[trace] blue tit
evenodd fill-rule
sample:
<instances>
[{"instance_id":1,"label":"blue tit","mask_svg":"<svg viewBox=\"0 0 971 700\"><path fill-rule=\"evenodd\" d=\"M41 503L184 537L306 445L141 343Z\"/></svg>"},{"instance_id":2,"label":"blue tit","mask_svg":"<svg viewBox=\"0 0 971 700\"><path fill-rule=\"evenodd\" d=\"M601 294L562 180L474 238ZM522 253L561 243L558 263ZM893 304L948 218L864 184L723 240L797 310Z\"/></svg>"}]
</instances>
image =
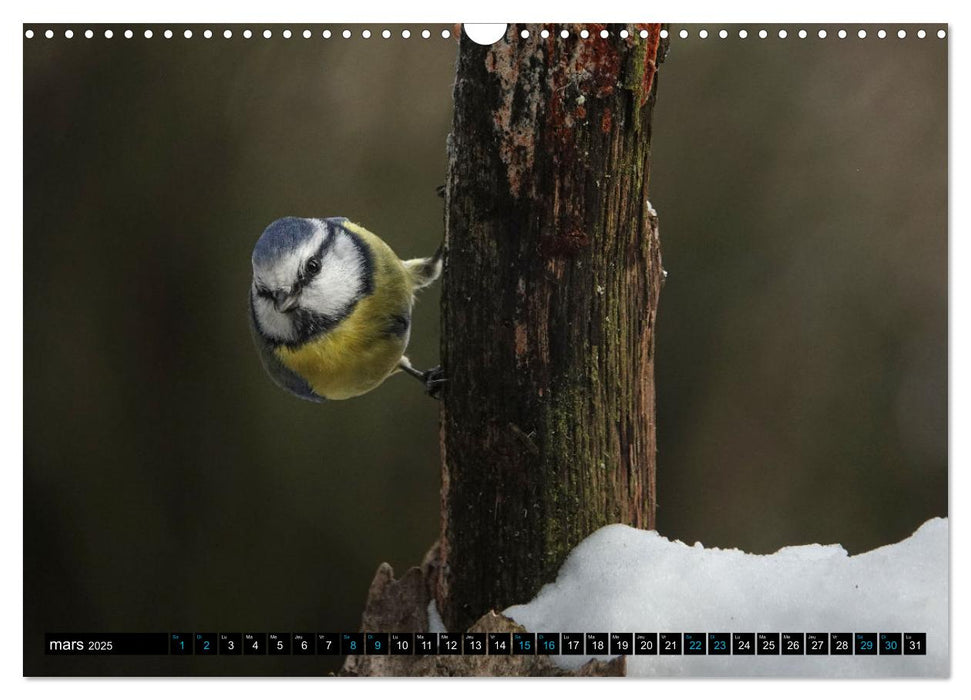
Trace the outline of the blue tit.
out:
<instances>
[{"instance_id":1,"label":"blue tit","mask_svg":"<svg viewBox=\"0 0 971 700\"><path fill-rule=\"evenodd\" d=\"M415 292L436 280L442 272L442 247L432 257L402 260L376 235L342 217L319 219L288 217L273 222L265 229L254 247L252 258L253 275L250 296L251 329L265 370L277 385L301 398L313 401L347 399L369 392L398 370L422 380L432 395L444 381L438 368L422 372L414 368L404 354L409 341Z\"/></svg>"}]
</instances>

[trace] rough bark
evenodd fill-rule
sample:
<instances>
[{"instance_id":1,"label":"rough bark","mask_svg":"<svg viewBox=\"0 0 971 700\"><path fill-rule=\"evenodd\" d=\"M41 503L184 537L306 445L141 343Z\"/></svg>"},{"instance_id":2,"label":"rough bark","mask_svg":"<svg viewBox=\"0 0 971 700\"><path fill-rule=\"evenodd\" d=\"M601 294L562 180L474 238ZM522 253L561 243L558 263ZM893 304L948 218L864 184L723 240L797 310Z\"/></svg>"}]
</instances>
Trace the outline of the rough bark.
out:
<instances>
[{"instance_id":1,"label":"rough bark","mask_svg":"<svg viewBox=\"0 0 971 700\"><path fill-rule=\"evenodd\" d=\"M574 672L558 668L547 655L422 656L358 655L347 657L340 672L341 676L487 676L626 676L626 656L619 656L607 661L592 659ZM435 577L435 564L427 555L422 567L412 567L401 579L395 580L392 568L386 563L380 564L370 587L360 631L405 632L428 631L426 611ZM473 632L525 632L523 628L510 619L490 611L477 620L467 631Z\"/></svg>"},{"instance_id":2,"label":"rough bark","mask_svg":"<svg viewBox=\"0 0 971 700\"><path fill-rule=\"evenodd\" d=\"M647 200L652 113L656 94L661 25L567 25L569 39L558 36L564 25L548 25L549 38L540 38L541 26L511 25L503 40L484 48L463 36L460 44L446 190L446 263L442 307L442 363L449 381L443 397L441 431L443 464L441 568L436 595L448 629L465 629L487 611L530 600L544 583L553 580L567 553L583 538L605 524L619 522L642 528L654 527L655 487L654 327L662 275L656 216Z\"/></svg>"}]
</instances>

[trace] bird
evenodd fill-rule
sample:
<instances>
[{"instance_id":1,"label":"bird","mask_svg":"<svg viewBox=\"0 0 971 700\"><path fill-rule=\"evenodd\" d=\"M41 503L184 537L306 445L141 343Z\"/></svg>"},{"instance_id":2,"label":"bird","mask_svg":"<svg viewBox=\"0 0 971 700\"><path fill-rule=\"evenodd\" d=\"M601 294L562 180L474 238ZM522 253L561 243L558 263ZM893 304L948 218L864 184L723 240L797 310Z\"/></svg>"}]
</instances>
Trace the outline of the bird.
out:
<instances>
[{"instance_id":1,"label":"bird","mask_svg":"<svg viewBox=\"0 0 971 700\"><path fill-rule=\"evenodd\" d=\"M405 353L409 341L415 293L438 279L443 269L444 244L430 257L401 260L382 238L344 217L315 218L285 217L269 223L258 239L252 253L252 282L250 292L250 326L264 369L278 386L300 398L316 402L348 399L370 392L399 370L423 382L428 393L436 398L446 381L439 366L423 371L414 368Z\"/></svg>"}]
</instances>

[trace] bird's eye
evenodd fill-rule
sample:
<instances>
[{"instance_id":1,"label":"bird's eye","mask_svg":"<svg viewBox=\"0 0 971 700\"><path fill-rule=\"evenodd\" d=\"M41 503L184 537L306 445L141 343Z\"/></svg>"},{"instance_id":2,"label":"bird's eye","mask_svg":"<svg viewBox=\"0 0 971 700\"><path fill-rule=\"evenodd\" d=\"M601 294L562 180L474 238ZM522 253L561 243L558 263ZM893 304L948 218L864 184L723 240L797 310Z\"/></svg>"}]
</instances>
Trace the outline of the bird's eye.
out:
<instances>
[{"instance_id":1,"label":"bird's eye","mask_svg":"<svg viewBox=\"0 0 971 700\"><path fill-rule=\"evenodd\" d=\"M310 275L314 275L320 271L320 262L315 258L311 258L306 262L305 268L306 274Z\"/></svg>"}]
</instances>

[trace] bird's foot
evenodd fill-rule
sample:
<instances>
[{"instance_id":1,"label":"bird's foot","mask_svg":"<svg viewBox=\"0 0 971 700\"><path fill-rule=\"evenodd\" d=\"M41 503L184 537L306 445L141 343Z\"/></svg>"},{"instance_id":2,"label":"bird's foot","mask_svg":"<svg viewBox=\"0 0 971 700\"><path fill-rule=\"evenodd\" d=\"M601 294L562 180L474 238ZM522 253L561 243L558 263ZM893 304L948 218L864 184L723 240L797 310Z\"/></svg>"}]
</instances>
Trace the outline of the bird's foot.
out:
<instances>
[{"instance_id":1,"label":"bird's foot","mask_svg":"<svg viewBox=\"0 0 971 700\"><path fill-rule=\"evenodd\" d=\"M423 381L425 385L426 392L431 398L439 399L441 390L448 381L444 375L444 371L439 365L421 373Z\"/></svg>"}]
</instances>

